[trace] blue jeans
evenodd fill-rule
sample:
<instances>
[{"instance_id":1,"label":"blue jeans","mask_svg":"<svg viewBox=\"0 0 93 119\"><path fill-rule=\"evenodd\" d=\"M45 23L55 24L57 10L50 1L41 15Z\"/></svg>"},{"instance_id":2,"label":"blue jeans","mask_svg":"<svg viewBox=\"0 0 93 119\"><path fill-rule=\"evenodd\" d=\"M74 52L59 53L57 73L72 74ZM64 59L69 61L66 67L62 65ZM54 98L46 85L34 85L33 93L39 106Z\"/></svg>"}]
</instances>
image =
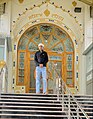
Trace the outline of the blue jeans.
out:
<instances>
[{"instance_id":1,"label":"blue jeans","mask_svg":"<svg viewBox=\"0 0 93 119\"><path fill-rule=\"evenodd\" d=\"M46 67L39 68L41 67L37 66L36 69L36 93L40 93L40 79L42 75L43 85L43 93L46 93L47 88L47 84L46 73Z\"/></svg>"}]
</instances>

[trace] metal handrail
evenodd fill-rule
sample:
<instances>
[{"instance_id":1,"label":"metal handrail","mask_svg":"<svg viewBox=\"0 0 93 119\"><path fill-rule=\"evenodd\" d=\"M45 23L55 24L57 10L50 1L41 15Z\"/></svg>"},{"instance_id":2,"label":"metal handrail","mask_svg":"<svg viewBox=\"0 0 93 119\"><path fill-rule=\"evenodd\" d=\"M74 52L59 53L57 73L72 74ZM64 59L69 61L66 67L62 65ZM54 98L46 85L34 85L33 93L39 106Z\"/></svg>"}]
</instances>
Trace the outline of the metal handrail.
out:
<instances>
[{"instance_id":1,"label":"metal handrail","mask_svg":"<svg viewBox=\"0 0 93 119\"><path fill-rule=\"evenodd\" d=\"M88 115L87 115L80 105L79 105L77 101L69 89L66 84L63 80L62 78L62 82L65 84L66 88L68 91L70 95L73 99L81 111L87 119L89 119Z\"/></svg>"},{"instance_id":2,"label":"metal handrail","mask_svg":"<svg viewBox=\"0 0 93 119\"><path fill-rule=\"evenodd\" d=\"M79 111L80 109L81 111L85 117L87 119L89 119L88 115L87 115L80 105L79 105L77 101L73 95L70 90L67 86L66 84L59 73L58 72L54 66L54 69L58 77L58 81L61 77L62 85L61 87L63 88L62 90L64 90L64 88L62 87L65 87L67 92L69 93L69 100L71 95L72 98L75 102L77 106L77 110ZM71 109L69 109L69 115L71 111L71 113L72 113ZM59 89L58 91L58 96L57 94L59 100ZM64 96L64 93L61 92L62 96ZM58 82L58 89L59 87L59 80ZM70 101L69 104L70 106ZM62 107L64 107L63 105ZM80 116L79 118L81 118ZM69 106L69 108L70 108L70 107ZM79 117L79 114L78 115ZM78 117L77 116L77 118L78 118Z\"/></svg>"},{"instance_id":3,"label":"metal handrail","mask_svg":"<svg viewBox=\"0 0 93 119\"><path fill-rule=\"evenodd\" d=\"M6 64L5 66L0 68L0 93L6 93L7 91L7 83L8 79L7 81L8 75L8 70Z\"/></svg>"}]
</instances>

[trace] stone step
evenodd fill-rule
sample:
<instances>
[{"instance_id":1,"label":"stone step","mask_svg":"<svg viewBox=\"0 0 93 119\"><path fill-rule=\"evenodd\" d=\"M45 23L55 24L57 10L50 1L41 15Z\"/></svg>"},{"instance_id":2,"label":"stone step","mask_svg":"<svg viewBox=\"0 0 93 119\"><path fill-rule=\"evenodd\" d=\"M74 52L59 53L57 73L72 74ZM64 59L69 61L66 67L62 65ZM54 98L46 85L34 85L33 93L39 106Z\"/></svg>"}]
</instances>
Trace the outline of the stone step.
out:
<instances>
[{"instance_id":1,"label":"stone step","mask_svg":"<svg viewBox=\"0 0 93 119\"><path fill-rule=\"evenodd\" d=\"M54 118L62 117L60 118L65 117L69 117L66 115L45 115L39 114L35 115L31 114L12 114L4 113L6 114L2 113L4 114L0 114L0 116L6 116L4 117L8 116L12 117L10 116L15 117L22 117L20 118L25 117L49 117L47 118L52 117L50 118L54 117L52 118L56 117Z\"/></svg>"},{"instance_id":2,"label":"stone step","mask_svg":"<svg viewBox=\"0 0 93 119\"><path fill-rule=\"evenodd\" d=\"M62 113L60 114L64 113L68 113L66 111L62 111L62 109L60 110L55 110L57 111L53 110L51 110L47 109L49 110L43 109L44 110L40 109L34 109L36 110L32 109L28 109L24 108L25 109L21 108L22 109L18 108L14 109L15 108L11 109L10 108L8 109L4 108L6 109L3 108L1 110L0 108L0 112L17 112L15 113L20 112L22 113L23 111L24 113L27 112L25 113L32 112L37 113L38 112L43 113L41 112L48 113ZM75 109L71 109L72 112L73 110L73 113L77 113ZM88 114L92 114L93 116L93 112L85 112ZM79 109L79 113L81 113L82 115L82 113Z\"/></svg>"},{"instance_id":3,"label":"stone step","mask_svg":"<svg viewBox=\"0 0 93 119\"><path fill-rule=\"evenodd\" d=\"M42 105L61 105L60 102L55 102L57 103L53 102L52 103L40 102L38 103L37 101L32 103L31 102L23 101L18 101L20 102L16 101L12 102L13 101L7 101L3 102L5 101L0 101L0 104L25 104L23 105L27 104L28 105L33 104L37 105L35 104Z\"/></svg>"},{"instance_id":4,"label":"stone step","mask_svg":"<svg viewBox=\"0 0 93 119\"><path fill-rule=\"evenodd\" d=\"M42 106L44 107L40 106L35 105L37 106L24 106L26 105L22 106L10 105L0 105L0 109L3 108L4 109L5 108L14 109L18 108L17 109L23 108L21 109L42 109L43 107L43 110L46 109L50 110L48 109L52 110L50 109L55 110L62 110L62 109L61 105L60 107L52 107L48 106L50 107L46 107Z\"/></svg>"},{"instance_id":5,"label":"stone step","mask_svg":"<svg viewBox=\"0 0 93 119\"><path fill-rule=\"evenodd\" d=\"M38 102L42 103L40 102L53 103L60 103L62 101L60 99L60 102L58 100L54 100L50 99L52 100L41 99L43 100L39 99L12 99L8 98L10 99L2 98L1 97L0 101L5 102L11 101L12 102ZM84 101L76 101L80 104L85 104L83 105L88 104L89 106L92 105L93 105L93 102L87 101L88 102ZM68 105L69 101L67 100L63 101L66 102ZM74 101L69 102L75 104L77 103Z\"/></svg>"},{"instance_id":6,"label":"stone step","mask_svg":"<svg viewBox=\"0 0 93 119\"><path fill-rule=\"evenodd\" d=\"M29 110L25 109L26 110L20 109L21 110L15 109L7 109L9 110L5 109L0 109L0 113L5 112L9 112L13 113L11 112L16 113L23 113L21 114L25 113L29 114L27 113L36 113L34 114L39 113L45 114L45 113L49 114L53 113L54 115L59 113L60 114L64 115L66 112L67 111L61 111L63 110L59 111L55 110L57 111L53 110L49 111L51 110L39 110L41 109L37 110L33 110L29 109L31 110L27 109Z\"/></svg>"},{"instance_id":7,"label":"stone step","mask_svg":"<svg viewBox=\"0 0 93 119\"><path fill-rule=\"evenodd\" d=\"M18 118L16 117L21 118L25 118L26 117L26 119L27 119L27 117L35 117L33 119L36 117L39 118L40 117L42 119L43 116L44 118L48 117L48 119L52 119L53 118L57 119L61 118L62 119L66 119L67 118L68 119L68 115L45 115L39 114L35 115L31 114L11 114L11 115L6 113L4 114L0 114L0 116L8 117L12 118L10 117L14 118L12 117ZM77 115L73 116L70 116L76 118L77 118ZM86 117L83 116L80 116L82 119ZM90 116L91 118L93 117L91 116ZM74 118L70 118L72 119Z\"/></svg>"},{"instance_id":8,"label":"stone step","mask_svg":"<svg viewBox=\"0 0 93 119\"><path fill-rule=\"evenodd\" d=\"M93 102L93 101L92 97L91 99L87 98L88 99L78 98L74 98L78 101L84 101L89 102L89 101ZM63 98L66 100L68 100L68 97ZM70 100L73 100L71 97ZM60 99L62 99L61 97Z\"/></svg>"},{"instance_id":9,"label":"stone step","mask_svg":"<svg viewBox=\"0 0 93 119\"><path fill-rule=\"evenodd\" d=\"M40 106L40 105L45 106L62 106L62 104L58 102L59 103L44 103L46 102L42 103L43 102L39 103L35 102L36 103L32 102L34 103L28 102L15 102L17 101L13 102L4 102L0 101L0 105L4 104L11 105L26 105L31 106L35 105ZM85 107L87 108L91 107L89 108L93 108L93 105L85 104L81 104L81 106L85 108ZM78 106L75 104L70 104L70 106ZM69 103L65 104L63 105L69 105Z\"/></svg>"},{"instance_id":10,"label":"stone step","mask_svg":"<svg viewBox=\"0 0 93 119\"><path fill-rule=\"evenodd\" d=\"M75 97L77 100L84 100L88 101L89 100L93 101L93 98L82 98L84 97L79 98Z\"/></svg>"},{"instance_id":11,"label":"stone step","mask_svg":"<svg viewBox=\"0 0 93 119\"><path fill-rule=\"evenodd\" d=\"M83 108L83 110L93 112L93 108ZM76 107L71 107L71 109L74 109Z\"/></svg>"},{"instance_id":12,"label":"stone step","mask_svg":"<svg viewBox=\"0 0 93 119\"><path fill-rule=\"evenodd\" d=\"M40 102L53 103L61 103L59 101L55 100L51 100L41 99L43 100L39 99L9 99L1 98L0 101L4 102L2 101L7 102L9 101L14 102Z\"/></svg>"},{"instance_id":13,"label":"stone step","mask_svg":"<svg viewBox=\"0 0 93 119\"><path fill-rule=\"evenodd\" d=\"M5 96L3 95L10 96L35 96L48 97L57 97L57 94L44 94L40 93L42 94L29 93L22 93L24 94L20 93L22 94L17 93L19 94L15 93L17 94L12 93L14 94L10 93L5 93L7 94L2 93L1 96ZM61 95L62 95L62 94L61 93Z\"/></svg>"},{"instance_id":14,"label":"stone step","mask_svg":"<svg viewBox=\"0 0 93 119\"><path fill-rule=\"evenodd\" d=\"M34 96L47 97L57 97L57 94L48 94L46 95L42 94L28 93L18 94L10 93L12 94L8 93L5 94L6 93L4 93L0 95L3 96ZM93 99L93 95L74 95L74 97L80 99L80 98L87 99L88 98L89 99ZM68 97L68 94L64 94L64 97ZM60 94L61 97L63 94Z\"/></svg>"},{"instance_id":15,"label":"stone step","mask_svg":"<svg viewBox=\"0 0 93 119\"><path fill-rule=\"evenodd\" d=\"M73 96L78 97L89 98L93 98L93 95L86 95L78 94Z\"/></svg>"},{"instance_id":16,"label":"stone step","mask_svg":"<svg viewBox=\"0 0 93 119\"><path fill-rule=\"evenodd\" d=\"M15 98L20 99L49 99L47 100L52 99L53 100L57 100L57 97L50 97L46 96L48 97L43 96L45 97L37 96L17 96L7 95L3 95L2 94L1 99L4 98L17 99Z\"/></svg>"},{"instance_id":17,"label":"stone step","mask_svg":"<svg viewBox=\"0 0 93 119\"><path fill-rule=\"evenodd\" d=\"M55 101L58 97L57 96L55 97L43 96L43 97L38 95L36 96L17 96L7 95L3 95L2 94L1 99L4 98L17 99L55 99ZM78 102L78 100L85 101L85 100L88 101L93 101L93 98L84 98L86 99L82 98L76 98L77 100ZM68 97L63 97L67 100L68 100ZM62 95L61 97L58 98L62 99ZM70 96L71 100L73 100L72 97L71 98Z\"/></svg>"}]
</instances>

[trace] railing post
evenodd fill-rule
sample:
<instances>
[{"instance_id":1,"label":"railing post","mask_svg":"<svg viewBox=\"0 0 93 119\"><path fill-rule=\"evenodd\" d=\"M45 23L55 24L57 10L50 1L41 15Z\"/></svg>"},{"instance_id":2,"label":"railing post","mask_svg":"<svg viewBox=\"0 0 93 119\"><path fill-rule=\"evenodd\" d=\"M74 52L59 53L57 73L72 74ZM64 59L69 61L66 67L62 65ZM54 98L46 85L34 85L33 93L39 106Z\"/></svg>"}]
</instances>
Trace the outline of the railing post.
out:
<instances>
[{"instance_id":1,"label":"railing post","mask_svg":"<svg viewBox=\"0 0 93 119\"><path fill-rule=\"evenodd\" d=\"M61 85L62 89L62 109L64 112L64 90L63 81L62 83L62 87Z\"/></svg>"},{"instance_id":2,"label":"railing post","mask_svg":"<svg viewBox=\"0 0 93 119\"><path fill-rule=\"evenodd\" d=\"M70 119L70 115L71 117L70 112L70 94L68 94L68 109L69 107L68 112L68 119Z\"/></svg>"},{"instance_id":3,"label":"railing post","mask_svg":"<svg viewBox=\"0 0 93 119\"><path fill-rule=\"evenodd\" d=\"M59 76L57 79L57 99L59 102Z\"/></svg>"},{"instance_id":4,"label":"railing post","mask_svg":"<svg viewBox=\"0 0 93 119\"><path fill-rule=\"evenodd\" d=\"M3 78L4 71L2 67L2 70L0 67L0 95L2 92L2 90Z\"/></svg>"},{"instance_id":5,"label":"railing post","mask_svg":"<svg viewBox=\"0 0 93 119\"><path fill-rule=\"evenodd\" d=\"M79 108L77 104L77 119L79 119Z\"/></svg>"},{"instance_id":6,"label":"railing post","mask_svg":"<svg viewBox=\"0 0 93 119\"><path fill-rule=\"evenodd\" d=\"M0 93L3 92L4 92L5 86L5 82L6 70L6 65L5 61L1 60L0 63L0 84L1 82L0 86L1 84L0 89Z\"/></svg>"}]
</instances>

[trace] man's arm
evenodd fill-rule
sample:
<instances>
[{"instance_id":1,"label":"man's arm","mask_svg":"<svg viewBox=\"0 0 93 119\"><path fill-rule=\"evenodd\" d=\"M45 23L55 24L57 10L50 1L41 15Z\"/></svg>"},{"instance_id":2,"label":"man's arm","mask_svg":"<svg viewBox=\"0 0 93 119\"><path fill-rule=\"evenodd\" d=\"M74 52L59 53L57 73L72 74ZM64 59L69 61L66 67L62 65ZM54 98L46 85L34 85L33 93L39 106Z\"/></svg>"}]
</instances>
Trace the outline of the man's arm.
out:
<instances>
[{"instance_id":1,"label":"man's arm","mask_svg":"<svg viewBox=\"0 0 93 119\"><path fill-rule=\"evenodd\" d=\"M48 56L46 52L46 57L44 63L42 64L46 64L48 61Z\"/></svg>"},{"instance_id":2,"label":"man's arm","mask_svg":"<svg viewBox=\"0 0 93 119\"><path fill-rule=\"evenodd\" d=\"M39 61L38 63L37 55L36 54L38 53L35 53L34 60L36 64L36 66L39 66Z\"/></svg>"}]
</instances>

